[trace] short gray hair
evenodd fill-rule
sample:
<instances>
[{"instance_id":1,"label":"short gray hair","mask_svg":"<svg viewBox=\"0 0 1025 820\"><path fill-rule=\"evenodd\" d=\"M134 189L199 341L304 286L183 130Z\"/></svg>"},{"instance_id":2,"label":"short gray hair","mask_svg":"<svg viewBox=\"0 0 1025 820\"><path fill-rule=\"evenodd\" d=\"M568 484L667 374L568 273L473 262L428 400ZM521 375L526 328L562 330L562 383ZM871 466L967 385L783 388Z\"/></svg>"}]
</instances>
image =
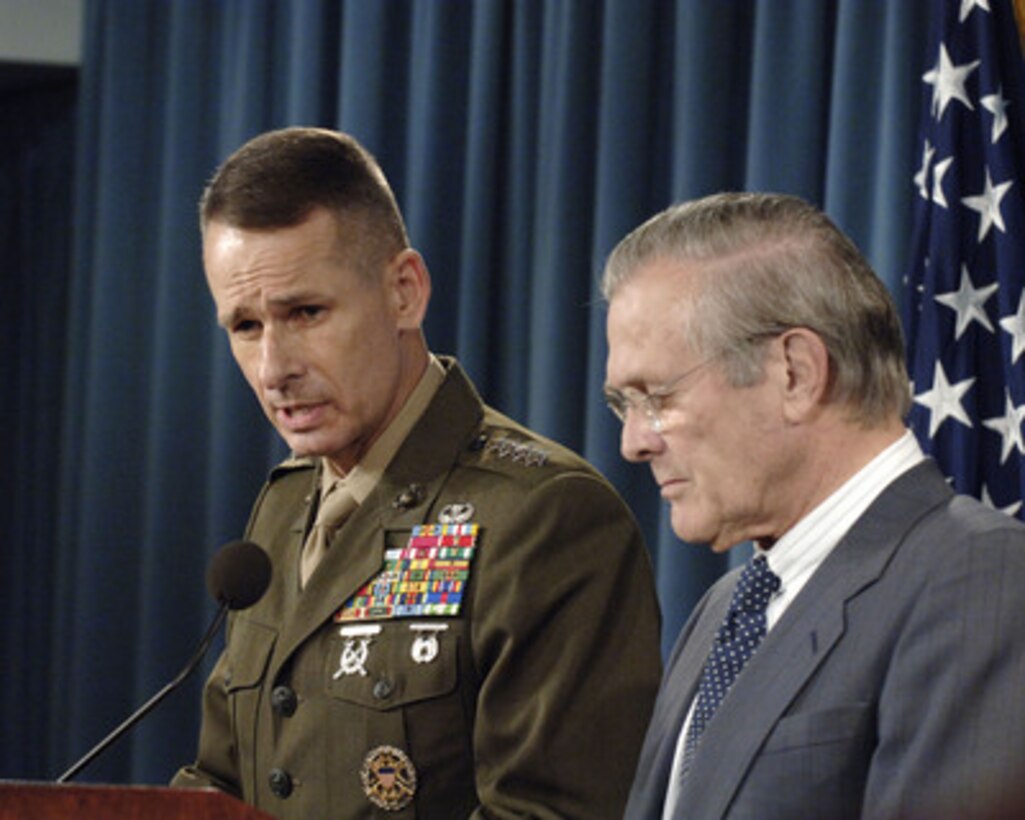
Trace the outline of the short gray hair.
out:
<instances>
[{"instance_id":1,"label":"short gray hair","mask_svg":"<svg viewBox=\"0 0 1025 820\"><path fill-rule=\"evenodd\" d=\"M806 327L821 337L829 352L831 371L830 399L849 406L855 419L869 426L906 414L911 402L900 322L889 292L851 240L819 210L798 197L778 194L722 193L667 208L634 230L617 245L607 261L601 283L602 295L611 303L616 293L644 264L659 259L701 263L692 280L694 295L684 329L699 356L716 359L734 387L754 384L762 377L765 342L794 327Z\"/></svg>"}]
</instances>

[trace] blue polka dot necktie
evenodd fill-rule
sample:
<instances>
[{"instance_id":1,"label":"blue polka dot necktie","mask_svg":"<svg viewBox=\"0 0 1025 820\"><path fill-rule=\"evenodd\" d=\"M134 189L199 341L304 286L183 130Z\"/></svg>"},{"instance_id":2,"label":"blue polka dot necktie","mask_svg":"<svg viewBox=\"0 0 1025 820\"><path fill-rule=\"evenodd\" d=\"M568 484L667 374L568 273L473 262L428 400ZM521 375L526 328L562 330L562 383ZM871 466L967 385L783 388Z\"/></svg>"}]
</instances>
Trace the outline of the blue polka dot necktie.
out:
<instances>
[{"instance_id":1,"label":"blue polka dot necktie","mask_svg":"<svg viewBox=\"0 0 1025 820\"><path fill-rule=\"evenodd\" d=\"M780 579L770 569L764 556L757 556L748 562L734 591L727 614L718 632L712 649L705 663L692 717L685 742L682 775L686 775L703 732L737 676L753 654L766 633L767 626L765 610L771 597L780 587Z\"/></svg>"}]
</instances>

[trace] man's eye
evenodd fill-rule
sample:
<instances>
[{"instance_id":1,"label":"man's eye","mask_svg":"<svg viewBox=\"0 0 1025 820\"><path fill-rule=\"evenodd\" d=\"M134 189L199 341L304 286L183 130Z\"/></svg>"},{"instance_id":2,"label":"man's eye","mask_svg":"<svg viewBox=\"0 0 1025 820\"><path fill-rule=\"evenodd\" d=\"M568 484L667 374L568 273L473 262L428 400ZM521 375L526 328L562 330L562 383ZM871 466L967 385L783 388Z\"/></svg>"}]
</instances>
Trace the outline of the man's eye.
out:
<instances>
[{"instance_id":1,"label":"man's eye","mask_svg":"<svg viewBox=\"0 0 1025 820\"><path fill-rule=\"evenodd\" d=\"M299 319L304 321L308 321L316 319L324 312L324 308L318 306L308 305L296 308L294 312Z\"/></svg>"},{"instance_id":2,"label":"man's eye","mask_svg":"<svg viewBox=\"0 0 1025 820\"><path fill-rule=\"evenodd\" d=\"M232 335L246 337L250 337L259 331L259 323L252 320L239 320L231 328Z\"/></svg>"}]
</instances>

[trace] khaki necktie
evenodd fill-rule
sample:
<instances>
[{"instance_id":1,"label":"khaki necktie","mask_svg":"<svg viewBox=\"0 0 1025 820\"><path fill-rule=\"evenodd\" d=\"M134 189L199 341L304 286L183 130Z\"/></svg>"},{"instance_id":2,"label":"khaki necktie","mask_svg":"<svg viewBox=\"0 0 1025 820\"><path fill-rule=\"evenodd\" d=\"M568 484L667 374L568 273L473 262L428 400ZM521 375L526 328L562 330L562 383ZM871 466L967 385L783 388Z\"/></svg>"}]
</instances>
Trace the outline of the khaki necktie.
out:
<instances>
[{"instance_id":1,"label":"khaki necktie","mask_svg":"<svg viewBox=\"0 0 1025 820\"><path fill-rule=\"evenodd\" d=\"M300 565L300 585L304 587L310 577L325 555L332 538L357 505L355 498L341 482L336 482L322 498L316 519L303 547Z\"/></svg>"}]
</instances>

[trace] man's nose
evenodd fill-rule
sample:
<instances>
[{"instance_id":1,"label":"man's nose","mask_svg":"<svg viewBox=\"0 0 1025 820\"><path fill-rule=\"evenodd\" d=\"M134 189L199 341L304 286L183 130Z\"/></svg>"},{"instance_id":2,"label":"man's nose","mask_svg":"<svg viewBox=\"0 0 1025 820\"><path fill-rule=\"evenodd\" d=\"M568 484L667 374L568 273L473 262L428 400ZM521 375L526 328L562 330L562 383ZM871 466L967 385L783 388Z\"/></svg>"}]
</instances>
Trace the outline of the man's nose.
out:
<instances>
[{"instance_id":1,"label":"man's nose","mask_svg":"<svg viewBox=\"0 0 1025 820\"><path fill-rule=\"evenodd\" d=\"M259 373L260 382L265 389L279 390L288 382L301 374L302 368L295 340L285 331L268 326L264 331L261 342Z\"/></svg>"},{"instance_id":2,"label":"man's nose","mask_svg":"<svg viewBox=\"0 0 1025 820\"><path fill-rule=\"evenodd\" d=\"M636 407L631 407L628 411L621 430L621 453L624 459L633 462L642 462L649 461L653 455L660 451L665 446L662 438L652 428L643 411Z\"/></svg>"}]
</instances>

